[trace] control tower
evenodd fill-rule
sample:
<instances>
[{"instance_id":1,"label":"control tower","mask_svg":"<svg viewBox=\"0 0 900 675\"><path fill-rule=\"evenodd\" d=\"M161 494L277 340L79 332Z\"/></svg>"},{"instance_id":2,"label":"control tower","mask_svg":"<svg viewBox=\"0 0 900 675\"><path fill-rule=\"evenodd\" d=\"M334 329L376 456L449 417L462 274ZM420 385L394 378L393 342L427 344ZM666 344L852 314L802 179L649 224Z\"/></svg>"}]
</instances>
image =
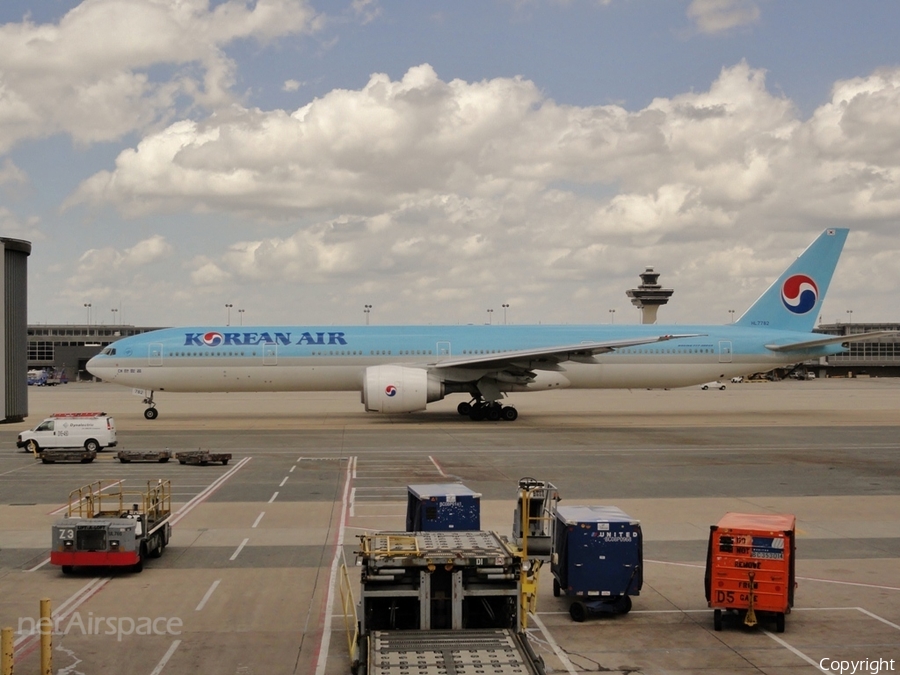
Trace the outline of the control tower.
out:
<instances>
[{"instance_id":1,"label":"control tower","mask_svg":"<svg viewBox=\"0 0 900 675\"><path fill-rule=\"evenodd\" d=\"M642 281L641 285L634 289L627 290L626 295L631 298L632 304L641 309L642 319L642 324L656 324L658 307L667 304L675 289L664 289L657 281L661 274L655 272L653 267L647 267L644 273L639 275Z\"/></svg>"}]
</instances>

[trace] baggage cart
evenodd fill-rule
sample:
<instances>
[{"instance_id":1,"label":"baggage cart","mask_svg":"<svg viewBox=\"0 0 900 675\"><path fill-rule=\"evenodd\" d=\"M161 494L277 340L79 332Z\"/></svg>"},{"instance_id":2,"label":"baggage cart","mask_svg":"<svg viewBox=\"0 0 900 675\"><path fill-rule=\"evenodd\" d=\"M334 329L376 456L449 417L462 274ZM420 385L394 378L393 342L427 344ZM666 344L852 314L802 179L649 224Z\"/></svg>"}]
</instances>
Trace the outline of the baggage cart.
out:
<instances>
[{"instance_id":1,"label":"baggage cart","mask_svg":"<svg viewBox=\"0 0 900 675\"><path fill-rule=\"evenodd\" d=\"M624 614L632 609L631 596L639 595L642 585L642 534L639 522L614 506L560 506L556 508L551 556L551 572L554 578L553 596L567 595L577 598L570 607L570 615L574 621L582 622L591 614Z\"/></svg>"},{"instance_id":2,"label":"baggage cart","mask_svg":"<svg viewBox=\"0 0 900 675\"><path fill-rule=\"evenodd\" d=\"M480 531L480 494L459 483L407 485L408 501L406 519L406 532L443 531L455 530L460 531Z\"/></svg>"},{"instance_id":3,"label":"baggage cart","mask_svg":"<svg viewBox=\"0 0 900 675\"><path fill-rule=\"evenodd\" d=\"M113 482L98 481L70 492L66 516L52 526L50 563L61 566L63 574L70 574L75 567L125 567L137 572L142 571L146 557L160 557L170 540L171 490L170 481L148 481L146 491L124 489L121 481Z\"/></svg>"},{"instance_id":4,"label":"baggage cart","mask_svg":"<svg viewBox=\"0 0 900 675\"><path fill-rule=\"evenodd\" d=\"M72 462L89 463L93 462L97 455L97 451L81 449L49 449L35 453L35 456L40 458L43 464L50 464L58 462Z\"/></svg>"},{"instance_id":5,"label":"baggage cart","mask_svg":"<svg viewBox=\"0 0 900 675\"><path fill-rule=\"evenodd\" d=\"M164 463L168 462L172 455L169 450L157 451L129 451L121 450L116 453L116 457L121 463L140 462L155 462Z\"/></svg>"},{"instance_id":6,"label":"baggage cart","mask_svg":"<svg viewBox=\"0 0 900 675\"><path fill-rule=\"evenodd\" d=\"M212 453L208 451L199 450L197 451L191 451L179 452L175 455L180 464L200 465L205 466L211 463L220 463L227 466L228 461L232 459L232 453Z\"/></svg>"},{"instance_id":7,"label":"baggage cart","mask_svg":"<svg viewBox=\"0 0 900 675\"><path fill-rule=\"evenodd\" d=\"M714 630L721 631L724 615L741 617L746 626L756 625L758 615L774 620L777 632L785 632L785 614L790 613L793 604L795 584L795 516L787 514L758 514L728 513L715 525L711 526L705 577L705 587L708 606L714 609Z\"/></svg>"}]
</instances>

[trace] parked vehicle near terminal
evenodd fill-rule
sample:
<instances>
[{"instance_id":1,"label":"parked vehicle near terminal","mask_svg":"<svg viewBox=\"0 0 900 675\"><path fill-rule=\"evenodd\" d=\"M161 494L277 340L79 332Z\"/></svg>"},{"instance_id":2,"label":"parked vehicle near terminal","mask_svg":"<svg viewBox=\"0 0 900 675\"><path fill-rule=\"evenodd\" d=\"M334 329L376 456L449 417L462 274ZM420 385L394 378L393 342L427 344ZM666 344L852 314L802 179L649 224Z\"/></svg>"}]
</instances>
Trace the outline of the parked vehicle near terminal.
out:
<instances>
[{"instance_id":1,"label":"parked vehicle near terminal","mask_svg":"<svg viewBox=\"0 0 900 675\"><path fill-rule=\"evenodd\" d=\"M713 388L713 389L726 390L726 384L718 381L709 382L704 384L699 387L703 390L707 390Z\"/></svg>"},{"instance_id":2,"label":"parked vehicle near terminal","mask_svg":"<svg viewBox=\"0 0 900 675\"><path fill-rule=\"evenodd\" d=\"M117 445L117 440L114 419L104 412L76 412L72 413L57 413L45 419L33 429L19 433L16 446L38 454L42 449L84 447L86 450L96 452L106 447L113 447Z\"/></svg>"}]
</instances>

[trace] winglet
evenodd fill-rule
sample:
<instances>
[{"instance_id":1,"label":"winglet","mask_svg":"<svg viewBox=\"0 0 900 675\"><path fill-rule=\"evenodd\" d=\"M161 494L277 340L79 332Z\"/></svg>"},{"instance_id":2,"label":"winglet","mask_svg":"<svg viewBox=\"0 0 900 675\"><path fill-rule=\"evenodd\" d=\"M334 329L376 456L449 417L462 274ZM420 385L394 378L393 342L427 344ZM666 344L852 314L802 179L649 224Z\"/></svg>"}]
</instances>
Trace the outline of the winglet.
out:
<instances>
[{"instance_id":1,"label":"winglet","mask_svg":"<svg viewBox=\"0 0 900 675\"><path fill-rule=\"evenodd\" d=\"M735 324L743 326L766 327L801 332L809 332L813 329L849 231L847 228L828 228L820 235L787 269L739 319Z\"/></svg>"}]
</instances>

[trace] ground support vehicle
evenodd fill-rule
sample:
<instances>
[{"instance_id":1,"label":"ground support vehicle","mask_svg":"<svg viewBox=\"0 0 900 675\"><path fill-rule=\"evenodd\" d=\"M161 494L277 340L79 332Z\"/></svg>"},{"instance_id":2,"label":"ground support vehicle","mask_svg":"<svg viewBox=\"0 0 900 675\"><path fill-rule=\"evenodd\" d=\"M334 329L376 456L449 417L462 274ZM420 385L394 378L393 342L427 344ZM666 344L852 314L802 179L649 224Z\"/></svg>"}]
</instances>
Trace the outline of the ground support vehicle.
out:
<instances>
[{"instance_id":1,"label":"ground support vehicle","mask_svg":"<svg viewBox=\"0 0 900 675\"><path fill-rule=\"evenodd\" d=\"M72 462L89 463L93 462L97 455L96 451L92 451L79 449L54 449L50 450L44 450L40 452L36 452L35 456L40 458L43 464L50 464L60 462Z\"/></svg>"},{"instance_id":2,"label":"ground support vehicle","mask_svg":"<svg viewBox=\"0 0 900 675\"><path fill-rule=\"evenodd\" d=\"M358 675L424 675L434 673L475 673L545 675L543 662L532 650L525 632L526 610L531 599L523 594L523 580L531 569L521 552L496 533L480 531L454 531L450 532L386 532L360 535L361 586L356 640L350 639L352 672Z\"/></svg>"},{"instance_id":3,"label":"ground support vehicle","mask_svg":"<svg viewBox=\"0 0 900 675\"><path fill-rule=\"evenodd\" d=\"M473 491L460 483L443 483L439 484L420 484L407 486L407 495L406 532L464 530L475 531L480 530L480 500L482 495Z\"/></svg>"},{"instance_id":4,"label":"ground support vehicle","mask_svg":"<svg viewBox=\"0 0 900 675\"><path fill-rule=\"evenodd\" d=\"M721 630L724 616L730 615L742 618L745 625L756 626L758 614L774 619L777 633L785 632L785 614L790 613L793 603L795 584L795 516L787 514L756 514L728 513L715 525L711 526L705 577L706 596L709 607L714 609L714 630Z\"/></svg>"},{"instance_id":5,"label":"ground support vehicle","mask_svg":"<svg viewBox=\"0 0 900 675\"><path fill-rule=\"evenodd\" d=\"M175 455L180 464L202 465L205 466L211 463L216 463L220 462L224 465L227 465L229 460L233 458L231 453L211 453L208 451L197 450L199 451L191 451L179 452Z\"/></svg>"},{"instance_id":6,"label":"ground support vehicle","mask_svg":"<svg viewBox=\"0 0 900 675\"><path fill-rule=\"evenodd\" d=\"M553 593L556 597L563 595L576 597L569 610L573 620L580 622L593 614L624 614L632 609L631 596L638 596L643 584L642 567L642 534L639 522L614 506L558 506L556 510L551 558L551 572L554 578Z\"/></svg>"},{"instance_id":7,"label":"ground support vehicle","mask_svg":"<svg viewBox=\"0 0 900 675\"><path fill-rule=\"evenodd\" d=\"M70 492L66 516L53 525L50 562L61 566L63 573L68 574L76 567L125 567L140 573L147 557L160 557L170 540L171 490L170 480L148 481L146 491L125 490L120 482L99 481Z\"/></svg>"},{"instance_id":8,"label":"ground support vehicle","mask_svg":"<svg viewBox=\"0 0 900 675\"><path fill-rule=\"evenodd\" d=\"M537 558L545 562L549 561L552 545L552 534L556 508L560 498L557 488L552 483L529 477L524 477L519 480L519 494L512 525L512 539L523 551L526 558L532 559Z\"/></svg>"},{"instance_id":9,"label":"ground support vehicle","mask_svg":"<svg viewBox=\"0 0 900 675\"><path fill-rule=\"evenodd\" d=\"M156 462L163 463L168 462L172 455L169 450L157 451L129 451L121 450L116 453L116 457L121 463L140 462Z\"/></svg>"},{"instance_id":10,"label":"ground support vehicle","mask_svg":"<svg viewBox=\"0 0 900 675\"><path fill-rule=\"evenodd\" d=\"M89 451L99 451L106 447L116 447L117 439L114 419L104 412L76 412L74 413L57 413L46 419L33 429L23 431L18 435L17 446L36 453L49 448L72 448L81 447Z\"/></svg>"}]
</instances>

